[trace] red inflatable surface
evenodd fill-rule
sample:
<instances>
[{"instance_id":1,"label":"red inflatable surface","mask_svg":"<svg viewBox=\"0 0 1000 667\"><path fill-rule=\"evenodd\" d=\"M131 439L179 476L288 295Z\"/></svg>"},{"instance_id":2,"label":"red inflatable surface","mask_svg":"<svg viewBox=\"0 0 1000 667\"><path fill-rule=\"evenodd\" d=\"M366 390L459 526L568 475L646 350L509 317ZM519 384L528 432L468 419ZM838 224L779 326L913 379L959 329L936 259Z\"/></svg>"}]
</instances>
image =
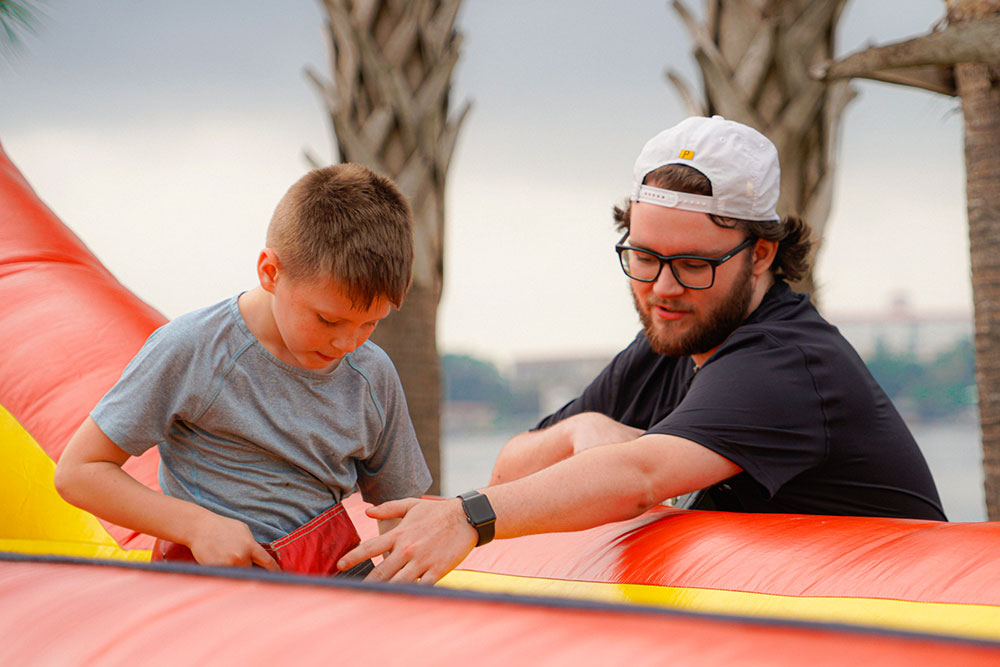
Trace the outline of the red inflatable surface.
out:
<instances>
[{"instance_id":1,"label":"red inflatable surface","mask_svg":"<svg viewBox=\"0 0 1000 667\"><path fill-rule=\"evenodd\" d=\"M118 565L24 555L46 553L34 525L30 549L0 556L0 664L245 664L358 660L418 664L733 664L848 664L861 661L900 664L1000 664L1000 524L956 524L886 519L689 512L660 508L635 519L580 532L497 541L473 552L443 586L546 596L545 600L467 591L365 585L255 573ZM7 473L24 469L35 442L46 452L46 475L76 428L163 317L124 288L49 210L0 149L0 445ZM0 492L0 530L16 525L11 516L29 517L31 497ZM156 451L127 463L127 471L155 487ZM134 553L151 545L150 537L107 525L117 543ZM363 537L375 531L358 500L347 505ZM51 487L51 477L25 471L39 487ZM18 543L11 528L0 533L9 545Z\"/></svg>"},{"instance_id":2,"label":"red inflatable surface","mask_svg":"<svg viewBox=\"0 0 1000 667\"><path fill-rule=\"evenodd\" d=\"M779 596L864 598L1000 606L1000 522L956 524L911 520L791 515L764 515L682 511L663 507L636 519L579 532L532 536L492 543L474 551L462 564L461 568L510 575L747 592Z\"/></svg>"},{"instance_id":3,"label":"red inflatable surface","mask_svg":"<svg viewBox=\"0 0 1000 667\"><path fill-rule=\"evenodd\" d=\"M76 236L40 200L0 147L0 303L2 307L0 330L0 402L55 461L70 438L96 402L114 382L151 332L167 320L121 285ZM129 462L126 469L149 486L156 487L157 454L153 453ZM149 548L151 540L107 523L110 532L124 547Z\"/></svg>"},{"instance_id":4,"label":"red inflatable surface","mask_svg":"<svg viewBox=\"0 0 1000 667\"><path fill-rule=\"evenodd\" d=\"M159 572L91 565L0 562L0 600L18 600L18 614L0 612L0 636L16 640L0 642L0 664L202 665L329 664L393 665L624 665L813 665L996 665L1000 655L995 647L879 633L864 633L795 624L766 623L653 610L630 610L602 605L547 604L494 596L472 597L403 590L389 586L347 588Z\"/></svg>"}]
</instances>

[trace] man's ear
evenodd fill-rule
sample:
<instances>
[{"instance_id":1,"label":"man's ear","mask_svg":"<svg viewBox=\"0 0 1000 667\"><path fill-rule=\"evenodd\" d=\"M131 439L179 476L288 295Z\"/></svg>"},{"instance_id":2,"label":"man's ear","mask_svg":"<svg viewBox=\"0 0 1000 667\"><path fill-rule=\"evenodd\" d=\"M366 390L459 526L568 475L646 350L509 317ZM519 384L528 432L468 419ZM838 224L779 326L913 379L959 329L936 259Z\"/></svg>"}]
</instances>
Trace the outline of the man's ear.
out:
<instances>
[{"instance_id":1,"label":"man's ear","mask_svg":"<svg viewBox=\"0 0 1000 667\"><path fill-rule=\"evenodd\" d=\"M274 292L280 271L280 262L274 250L270 248L264 248L260 253L257 263L257 272L260 285L266 291L270 293Z\"/></svg>"},{"instance_id":2,"label":"man's ear","mask_svg":"<svg viewBox=\"0 0 1000 667\"><path fill-rule=\"evenodd\" d=\"M753 274L759 276L769 270L775 258L778 246L778 242L759 239L756 242L752 251L753 255Z\"/></svg>"}]
</instances>

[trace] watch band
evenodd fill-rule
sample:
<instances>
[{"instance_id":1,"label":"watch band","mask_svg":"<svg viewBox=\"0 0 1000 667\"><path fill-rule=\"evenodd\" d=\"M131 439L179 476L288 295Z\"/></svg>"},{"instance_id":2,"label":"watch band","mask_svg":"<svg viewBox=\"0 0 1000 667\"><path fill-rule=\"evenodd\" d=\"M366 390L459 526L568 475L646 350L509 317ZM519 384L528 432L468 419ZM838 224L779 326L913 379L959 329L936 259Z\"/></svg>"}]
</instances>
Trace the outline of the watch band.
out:
<instances>
[{"instance_id":1,"label":"watch band","mask_svg":"<svg viewBox=\"0 0 1000 667\"><path fill-rule=\"evenodd\" d=\"M468 521L477 531L478 539L476 546L481 546L491 541L494 537L496 516L487 496L474 490L459 495Z\"/></svg>"}]
</instances>

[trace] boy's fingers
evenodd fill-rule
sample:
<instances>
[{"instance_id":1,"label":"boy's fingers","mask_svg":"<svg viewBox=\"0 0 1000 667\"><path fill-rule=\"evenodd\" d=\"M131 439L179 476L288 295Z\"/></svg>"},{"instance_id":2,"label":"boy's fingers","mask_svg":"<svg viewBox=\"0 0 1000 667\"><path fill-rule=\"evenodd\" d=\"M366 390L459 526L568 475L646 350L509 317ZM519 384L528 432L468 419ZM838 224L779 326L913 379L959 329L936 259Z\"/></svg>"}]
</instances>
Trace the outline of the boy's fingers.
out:
<instances>
[{"instance_id":1,"label":"boy's fingers","mask_svg":"<svg viewBox=\"0 0 1000 667\"><path fill-rule=\"evenodd\" d=\"M264 548L258 544L251 550L251 558L254 563L261 566L270 571L275 572L281 571L280 568L273 558Z\"/></svg>"}]
</instances>

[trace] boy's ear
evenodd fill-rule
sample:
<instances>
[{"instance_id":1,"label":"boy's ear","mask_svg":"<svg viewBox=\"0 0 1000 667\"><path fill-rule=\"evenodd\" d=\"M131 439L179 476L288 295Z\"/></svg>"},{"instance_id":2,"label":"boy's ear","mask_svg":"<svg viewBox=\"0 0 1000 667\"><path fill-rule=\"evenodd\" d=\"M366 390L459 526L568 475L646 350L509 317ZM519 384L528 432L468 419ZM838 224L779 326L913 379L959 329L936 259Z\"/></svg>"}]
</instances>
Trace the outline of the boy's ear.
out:
<instances>
[{"instance_id":1,"label":"boy's ear","mask_svg":"<svg viewBox=\"0 0 1000 667\"><path fill-rule=\"evenodd\" d=\"M276 254L271 248L264 248L260 253L257 263L257 271L259 282L262 288L269 293L273 293L278 277L280 270L280 263Z\"/></svg>"}]
</instances>

